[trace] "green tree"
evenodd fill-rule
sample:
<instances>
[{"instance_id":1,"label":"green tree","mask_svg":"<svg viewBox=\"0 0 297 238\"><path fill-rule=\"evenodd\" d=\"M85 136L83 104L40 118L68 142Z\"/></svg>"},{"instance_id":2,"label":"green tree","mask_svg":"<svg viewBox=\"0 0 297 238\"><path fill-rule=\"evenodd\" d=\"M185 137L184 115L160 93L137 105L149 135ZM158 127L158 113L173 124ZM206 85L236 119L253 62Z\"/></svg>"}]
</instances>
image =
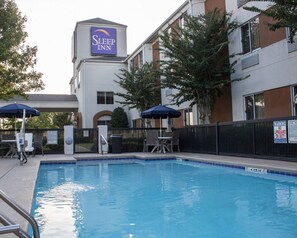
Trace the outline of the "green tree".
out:
<instances>
[{"instance_id":1,"label":"green tree","mask_svg":"<svg viewBox=\"0 0 297 238\"><path fill-rule=\"evenodd\" d=\"M266 16L270 17L275 21L273 22L268 24L270 30L274 31L280 28L284 28L288 27L288 28L290 32L289 38L289 42L293 43L294 41L294 36L296 35L297 31L297 0L275 0L271 5L271 7L267 10L262 10L254 6L250 7L244 7L245 10L247 10L264 14Z\"/></svg>"},{"instance_id":2,"label":"green tree","mask_svg":"<svg viewBox=\"0 0 297 238\"><path fill-rule=\"evenodd\" d=\"M33 68L36 63L36 59L37 47L30 47L24 44L27 34L24 30L26 19L27 18L22 16L13 0L0 0L0 98L5 100L13 97L17 95L25 96L25 92L43 90L44 85L41 79L42 74L37 72Z\"/></svg>"},{"instance_id":3,"label":"green tree","mask_svg":"<svg viewBox=\"0 0 297 238\"><path fill-rule=\"evenodd\" d=\"M44 112L40 113L40 116L36 117L26 118L26 128L34 129L51 128L63 128L65 124L66 125L70 125L71 123L71 114L66 112Z\"/></svg>"},{"instance_id":4,"label":"green tree","mask_svg":"<svg viewBox=\"0 0 297 238\"><path fill-rule=\"evenodd\" d=\"M142 67L138 68L133 68L133 66L130 70L122 69L120 70L120 74L116 76L121 80L115 82L119 84L121 88L125 89L125 93L114 93L123 98L123 101L117 101L122 104L127 105L130 109L135 107L138 111L142 111L160 103L160 90L159 71L154 68L152 63L145 63Z\"/></svg>"},{"instance_id":5,"label":"green tree","mask_svg":"<svg viewBox=\"0 0 297 238\"><path fill-rule=\"evenodd\" d=\"M124 128L128 127L128 118L126 113L123 108L119 107L117 107L113 112L111 118L111 123L112 127L119 128Z\"/></svg>"},{"instance_id":6,"label":"green tree","mask_svg":"<svg viewBox=\"0 0 297 238\"><path fill-rule=\"evenodd\" d=\"M64 128L65 125L70 125L72 124L71 119L71 113L63 112L55 112L57 113L53 113L53 117L52 121L53 123L53 127L58 128Z\"/></svg>"},{"instance_id":7,"label":"green tree","mask_svg":"<svg viewBox=\"0 0 297 238\"><path fill-rule=\"evenodd\" d=\"M30 117L26 119L26 128L31 129L40 129L49 128L53 128L52 117L53 117L53 113L45 112L41 112L39 116L37 117Z\"/></svg>"},{"instance_id":8,"label":"green tree","mask_svg":"<svg viewBox=\"0 0 297 238\"><path fill-rule=\"evenodd\" d=\"M172 33L166 32L161 36L162 43L160 50L165 55L166 59L161 61L162 75L165 77L162 80L162 87L167 88L174 89L172 99L173 103L179 105L185 102L190 102L190 106L197 106L199 117L203 124L212 112L217 97L221 95L221 88L231 83L230 75L234 70L235 61L229 65L229 58L234 56L228 54L228 35L237 28L237 23L231 20L231 15L216 9L204 15L194 16L185 16L185 27L176 29L172 28Z\"/></svg>"}]
</instances>

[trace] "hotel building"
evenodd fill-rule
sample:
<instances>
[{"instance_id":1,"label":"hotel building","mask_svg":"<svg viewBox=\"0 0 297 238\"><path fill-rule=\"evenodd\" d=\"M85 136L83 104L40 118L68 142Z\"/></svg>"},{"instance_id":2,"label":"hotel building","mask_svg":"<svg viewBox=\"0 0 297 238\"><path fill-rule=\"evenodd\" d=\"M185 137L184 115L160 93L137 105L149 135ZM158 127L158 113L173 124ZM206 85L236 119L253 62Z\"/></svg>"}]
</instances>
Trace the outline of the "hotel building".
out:
<instances>
[{"instance_id":1,"label":"hotel building","mask_svg":"<svg viewBox=\"0 0 297 238\"><path fill-rule=\"evenodd\" d=\"M161 34L177 26L183 27L185 13L196 16L210 11L216 7L232 13L233 18L238 21L239 26L231 36L229 40L229 54L237 54L236 72L231 76L232 80L239 77L247 77L246 79L232 83L231 86L223 89L223 95L217 101L209 119L209 123L256 119L296 115L295 96L297 92L297 43L288 43L287 29L281 29L274 32L269 30L267 24L272 20L263 15L245 10L243 6L255 6L265 9L271 8L272 1L217 0L194 0L185 2L174 12L129 55L127 55L126 26L98 18L85 21L77 22L72 39L72 52L73 76L70 82L71 94L76 95L79 103L78 113L76 115L76 122L78 127L89 128L109 123L113 109L123 106L116 101L124 100L117 97L114 93L123 91L115 81L120 69L127 69L131 66L140 67L146 62L153 62L156 68L160 67L159 60L165 59L158 49L162 43L160 39ZM185 103L179 106L171 106L181 112L182 116L174 120L173 127L180 127L199 124L196 107L189 108L189 103ZM140 112L134 109L125 108L130 122L130 127L140 127ZM161 89L160 103L164 105L172 104L171 98L174 93L171 89ZM167 125L167 120L163 120L163 126Z\"/></svg>"}]
</instances>

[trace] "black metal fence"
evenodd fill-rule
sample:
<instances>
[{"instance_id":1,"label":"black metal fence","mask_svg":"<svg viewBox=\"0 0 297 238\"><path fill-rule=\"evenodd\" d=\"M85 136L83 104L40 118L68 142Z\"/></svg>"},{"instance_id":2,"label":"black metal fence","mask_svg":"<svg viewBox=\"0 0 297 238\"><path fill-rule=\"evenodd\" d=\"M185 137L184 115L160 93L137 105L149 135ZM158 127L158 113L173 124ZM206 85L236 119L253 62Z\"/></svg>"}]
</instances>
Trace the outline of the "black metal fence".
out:
<instances>
[{"instance_id":1,"label":"black metal fence","mask_svg":"<svg viewBox=\"0 0 297 238\"><path fill-rule=\"evenodd\" d=\"M181 152L201 153L223 155L229 155L250 157L293 161L297 162L297 143L274 143L274 121L286 121L288 136L288 120L297 120L297 117L268 119L249 121L244 121L195 126L175 129L179 136ZM146 130L160 130L157 128L109 128L108 133L108 142L110 146L109 151L112 152L112 135L122 135L122 143L121 152L139 152L143 151L143 142ZM43 149L45 154L64 154L64 129L26 129L26 132L39 133L43 133ZM91 128L89 129L74 129L74 153L98 153L98 130ZM54 132L57 136L57 143L49 143L49 135ZM0 135L16 133L13 130L0 130ZM38 149L37 154L42 153Z\"/></svg>"},{"instance_id":2,"label":"black metal fence","mask_svg":"<svg viewBox=\"0 0 297 238\"><path fill-rule=\"evenodd\" d=\"M203 153L240 156L273 159L279 159L297 162L297 143L274 143L274 128L273 121L286 121L287 130L287 137L288 135L288 120L297 120L297 117L288 117L286 118L267 119L250 121L244 121L225 123L220 123L208 125L203 125L177 129L176 130L179 134L181 151L195 153Z\"/></svg>"},{"instance_id":3,"label":"black metal fence","mask_svg":"<svg viewBox=\"0 0 297 238\"><path fill-rule=\"evenodd\" d=\"M97 153L98 151L98 130L93 128L89 128L79 129L75 128L74 131L74 153Z\"/></svg>"},{"instance_id":4,"label":"black metal fence","mask_svg":"<svg viewBox=\"0 0 297 238\"><path fill-rule=\"evenodd\" d=\"M121 135L122 137L122 152L142 152L143 150L143 143L145 135L145 131L148 130L160 130L157 128L111 128L109 129L108 130L108 142L111 147L112 147L112 143L111 136L114 135ZM112 151L110 147L109 151Z\"/></svg>"},{"instance_id":5,"label":"black metal fence","mask_svg":"<svg viewBox=\"0 0 297 238\"><path fill-rule=\"evenodd\" d=\"M64 152L64 129L55 129L51 128L49 129L26 129L26 133L33 133L33 135L38 134L42 134L42 142L44 154L63 154ZM2 135L15 135L16 131L14 130L0 130L0 134L2 139ZM49 136L53 131L56 135L56 139L54 143L50 143L52 142L48 140ZM38 147L35 152L37 154L41 154L41 149L42 148ZM7 151L1 151L2 156Z\"/></svg>"}]
</instances>

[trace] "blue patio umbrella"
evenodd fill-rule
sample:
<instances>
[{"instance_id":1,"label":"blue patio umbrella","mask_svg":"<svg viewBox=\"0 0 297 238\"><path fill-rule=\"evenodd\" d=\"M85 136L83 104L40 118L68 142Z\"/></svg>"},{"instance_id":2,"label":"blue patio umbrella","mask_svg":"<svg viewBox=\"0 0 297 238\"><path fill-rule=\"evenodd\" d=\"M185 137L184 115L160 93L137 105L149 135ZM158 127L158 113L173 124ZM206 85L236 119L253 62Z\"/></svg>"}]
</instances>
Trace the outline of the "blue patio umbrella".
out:
<instances>
[{"instance_id":1,"label":"blue patio umbrella","mask_svg":"<svg viewBox=\"0 0 297 238\"><path fill-rule=\"evenodd\" d=\"M22 124L20 132L19 140L20 148L20 152L19 150L18 155L21 165L22 165L27 162L27 157L24 151L25 128L25 118L28 117L39 116L40 112L34 108L31 107L24 104L17 103L13 103L2 107L0 107L0 117L11 118L22 118ZM15 131L16 129L16 124L15 126Z\"/></svg>"},{"instance_id":2,"label":"blue patio umbrella","mask_svg":"<svg viewBox=\"0 0 297 238\"><path fill-rule=\"evenodd\" d=\"M144 118L152 118L156 119L161 118L176 118L180 116L181 114L180 112L172 108L162 105L158 105L156 106L155 106L142 112L141 113L141 117Z\"/></svg>"},{"instance_id":3,"label":"blue patio umbrella","mask_svg":"<svg viewBox=\"0 0 297 238\"><path fill-rule=\"evenodd\" d=\"M181 116L181 112L178 111L172 108L162 105L159 105L155 106L142 112L141 113L141 117L144 118L148 118L159 119L160 117L160 135L161 133L161 119L170 118L179 118L177 117Z\"/></svg>"},{"instance_id":4,"label":"blue patio umbrella","mask_svg":"<svg viewBox=\"0 0 297 238\"><path fill-rule=\"evenodd\" d=\"M0 107L0 117L9 118L23 118L23 111L25 108L25 117L30 117L39 116L40 114L40 112L34 108L26 105L25 104L15 103L11 103L13 104L9 104L2 107Z\"/></svg>"}]
</instances>

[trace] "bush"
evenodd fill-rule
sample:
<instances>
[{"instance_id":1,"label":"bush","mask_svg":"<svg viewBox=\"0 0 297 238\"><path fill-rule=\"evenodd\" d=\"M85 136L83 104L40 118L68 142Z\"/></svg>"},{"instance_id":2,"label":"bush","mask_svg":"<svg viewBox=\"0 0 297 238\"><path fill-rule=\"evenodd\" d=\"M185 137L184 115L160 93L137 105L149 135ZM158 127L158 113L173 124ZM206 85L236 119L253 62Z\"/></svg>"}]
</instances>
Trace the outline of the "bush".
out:
<instances>
[{"instance_id":1,"label":"bush","mask_svg":"<svg viewBox=\"0 0 297 238\"><path fill-rule=\"evenodd\" d=\"M123 108L119 107L113 111L113 112L111 116L111 123L112 127L117 128L127 128L128 126L128 118L126 113Z\"/></svg>"}]
</instances>

